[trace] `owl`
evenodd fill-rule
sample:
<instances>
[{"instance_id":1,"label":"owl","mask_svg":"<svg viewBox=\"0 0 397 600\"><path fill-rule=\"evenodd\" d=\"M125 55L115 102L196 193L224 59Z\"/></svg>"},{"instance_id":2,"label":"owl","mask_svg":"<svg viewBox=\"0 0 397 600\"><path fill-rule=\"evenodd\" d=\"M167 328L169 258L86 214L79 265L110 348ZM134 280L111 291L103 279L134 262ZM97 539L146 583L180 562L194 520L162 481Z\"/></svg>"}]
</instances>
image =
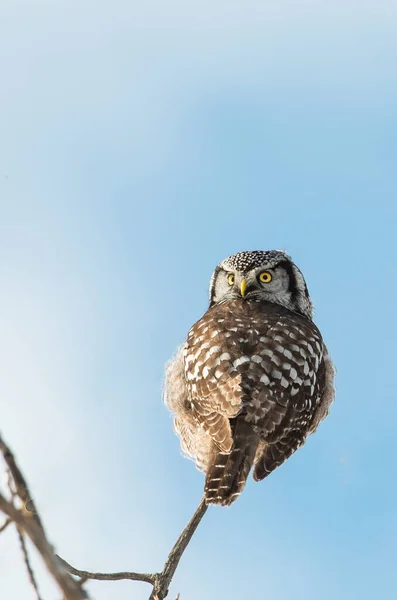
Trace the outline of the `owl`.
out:
<instances>
[{"instance_id":1,"label":"owl","mask_svg":"<svg viewBox=\"0 0 397 600\"><path fill-rule=\"evenodd\" d=\"M306 283L300 270L285 252L272 250L240 252L229 257L216 267L211 279L209 308L190 330L184 343L166 366L164 401L174 416L174 430L180 438L182 451L206 474L204 494L207 503L230 505L241 493L252 468L255 481L262 480L294 453L327 415L334 396L334 367L319 330L312 320L313 309Z\"/></svg>"}]
</instances>

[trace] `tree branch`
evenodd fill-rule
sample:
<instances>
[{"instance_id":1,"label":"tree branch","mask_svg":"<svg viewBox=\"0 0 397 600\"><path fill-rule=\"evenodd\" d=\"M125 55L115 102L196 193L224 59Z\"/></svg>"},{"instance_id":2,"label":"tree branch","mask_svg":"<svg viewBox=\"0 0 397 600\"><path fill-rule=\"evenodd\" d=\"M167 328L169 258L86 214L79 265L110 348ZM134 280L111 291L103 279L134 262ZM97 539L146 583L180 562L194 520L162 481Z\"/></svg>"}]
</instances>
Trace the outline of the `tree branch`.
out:
<instances>
[{"instance_id":1,"label":"tree branch","mask_svg":"<svg viewBox=\"0 0 397 600\"><path fill-rule=\"evenodd\" d=\"M0 451L4 458L15 487L15 492L14 492L11 480L9 483L10 490L12 495L16 495L21 501L23 505L23 509L28 512L31 513L37 523L41 524L40 518L36 509L34 502L31 497L26 481L17 465L13 455L10 449L6 444L0 434Z\"/></svg>"},{"instance_id":2,"label":"tree branch","mask_svg":"<svg viewBox=\"0 0 397 600\"><path fill-rule=\"evenodd\" d=\"M28 535L39 552L48 569L64 593L65 600L84 600L88 597L81 585L89 579L106 581L129 580L142 581L150 584L153 588L148 600L164 600L168 593L168 589L182 556L193 536L208 507L203 497L194 514L174 545L161 572L152 574L131 572L102 573L79 570L57 555L48 541L40 517L25 480L9 448L0 436L0 449L9 470L14 486L10 485L12 500L8 501L0 492L0 509L8 518L1 528L0 533L12 521L16 524L22 544L24 534ZM27 557L25 545L23 543L25 562L28 567L31 581L34 581ZM22 509L17 508L13 502L16 497L22 504ZM74 580L71 575L79 577L79 581ZM37 586L34 587L38 595Z\"/></svg>"},{"instance_id":3,"label":"tree branch","mask_svg":"<svg viewBox=\"0 0 397 600\"><path fill-rule=\"evenodd\" d=\"M181 558L208 507L203 497L193 516L179 537L171 551L161 573L146 574L131 572L103 573L99 572L91 572L77 569L60 557L56 556L62 565L72 574L80 577L84 580L90 579L111 581L131 579L132 580L143 581L152 585L154 587L148 600L163 600L167 595L169 586Z\"/></svg>"},{"instance_id":4,"label":"tree branch","mask_svg":"<svg viewBox=\"0 0 397 600\"><path fill-rule=\"evenodd\" d=\"M17 526L17 531L21 547L22 552L27 570L30 582L35 592L36 600L42 600L39 591L38 585L36 579L30 560L25 539L24 534Z\"/></svg>"},{"instance_id":5,"label":"tree branch","mask_svg":"<svg viewBox=\"0 0 397 600\"><path fill-rule=\"evenodd\" d=\"M78 583L71 576L58 560L51 545L48 541L40 518L26 482L9 448L0 436L0 451L3 456L15 484L16 495L22 503L22 509L17 508L12 501L7 501L5 497L0 493L0 510L10 519L14 522L19 530L27 535L36 547L42 558L48 570L58 584L64 595L64 600L86 600L88 596Z\"/></svg>"},{"instance_id":6,"label":"tree branch","mask_svg":"<svg viewBox=\"0 0 397 600\"><path fill-rule=\"evenodd\" d=\"M180 535L169 555L162 572L157 575L153 589L153 590L148 600L163 600L167 595L169 586L181 558L191 539L204 515L207 510L208 506L203 498L191 519Z\"/></svg>"},{"instance_id":7,"label":"tree branch","mask_svg":"<svg viewBox=\"0 0 397 600\"><path fill-rule=\"evenodd\" d=\"M0 527L0 533L4 531L8 526L9 525L13 522L11 518L8 517Z\"/></svg>"},{"instance_id":8,"label":"tree branch","mask_svg":"<svg viewBox=\"0 0 397 600\"><path fill-rule=\"evenodd\" d=\"M142 581L154 585L157 574L149 574L130 572L117 572L111 573L93 572L77 569L58 555L56 555L61 564L72 574L86 580L88 579L108 581L127 580L131 580Z\"/></svg>"}]
</instances>

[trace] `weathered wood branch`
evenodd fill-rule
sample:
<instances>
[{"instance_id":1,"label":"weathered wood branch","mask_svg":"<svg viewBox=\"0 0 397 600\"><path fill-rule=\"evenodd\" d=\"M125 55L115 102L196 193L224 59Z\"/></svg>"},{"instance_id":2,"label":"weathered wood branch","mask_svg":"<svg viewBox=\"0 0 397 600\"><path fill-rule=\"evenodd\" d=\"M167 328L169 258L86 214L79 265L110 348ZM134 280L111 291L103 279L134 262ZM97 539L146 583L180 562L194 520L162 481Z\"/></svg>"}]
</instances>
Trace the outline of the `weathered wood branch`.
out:
<instances>
[{"instance_id":1,"label":"weathered wood branch","mask_svg":"<svg viewBox=\"0 0 397 600\"><path fill-rule=\"evenodd\" d=\"M154 585L156 577L156 574L150 574L131 572L126 571L122 572L105 573L99 572L93 572L77 569L61 557L57 555L57 557L61 564L72 574L86 580L90 579L97 580L107 581L130 580L142 581Z\"/></svg>"},{"instance_id":2,"label":"weathered wood branch","mask_svg":"<svg viewBox=\"0 0 397 600\"><path fill-rule=\"evenodd\" d=\"M132 580L145 582L151 585L152 589L149 600L164 600L168 593L168 589L182 556L193 536L208 507L203 497L194 514L174 545L161 572L154 573L118 572L111 573L93 572L77 569L55 553L53 548L48 542L42 522L25 479L20 470L10 449L0 437L0 452L3 456L12 479L12 486L10 483L11 500L7 500L0 492L0 509L6 516L6 520L0 528L1 533L12 521L17 527L24 552L24 558L27 566L30 579L38 597L37 585L30 565L24 540L24 534L28 536L36 547L49 571L63 592L65 600L84 600L89 598L81 585L88 580L116 581L121 580ZM16 498L22 506L15 506ZM80 580L75 580L71 575L77 576Z\"/></svg>"},{"instance_id":3,"label":"weathered wood branch","mask_svg":"<svg viewBox=\"0 0 397 600\"><path fill-rule=\"evenodd\" d=\"M28 536L39 552L48 570L60 588L63 593L65 600L86 600L88 596L76 580L75 581L69 573L56 557L52 546L48 541L45 531L35 505L32 499L27 483L15 461L13 454L0 436L0 451L7 465L14 482L16 494L22 505L22 508L15 506L14 499L7 500L4 495L0 493L0 509L7 517L13 521L19 530Z\"/></svg>"},{"instance_id":4,"label":"weathered wood branch","mask_svg":"<svg viewBox=\"0 0 397 600\"><path fill-rule=\"evenodd\" d=\"M169 586L181 558L190 541L196 530L206 511L208 506L203 498L191 519L180 535L170 553L162 571L163 572L157 574L152 593L149 598L149 600L163 600L167 595Z\"/></svg>"},{"instance_id":5,"label":"weathered wood branch","mask_svg":"<svg viewBox=\"0 0 397 600\"><path fill-rule=\"evenodd\" d=\"M111 573L93 572L77 569L60 557L58 557L61 563L70 573L79 577L85 581L88 579L112 581L127 579L147 582L153 586L149 600L162 600L167 596L169 587L180 560L208 507L204 499L202 499L195 513L179 537L171 551L165 564L162 571L158 573L150 574L131 572L121 572Z\"/></svg>"}]
</instances>

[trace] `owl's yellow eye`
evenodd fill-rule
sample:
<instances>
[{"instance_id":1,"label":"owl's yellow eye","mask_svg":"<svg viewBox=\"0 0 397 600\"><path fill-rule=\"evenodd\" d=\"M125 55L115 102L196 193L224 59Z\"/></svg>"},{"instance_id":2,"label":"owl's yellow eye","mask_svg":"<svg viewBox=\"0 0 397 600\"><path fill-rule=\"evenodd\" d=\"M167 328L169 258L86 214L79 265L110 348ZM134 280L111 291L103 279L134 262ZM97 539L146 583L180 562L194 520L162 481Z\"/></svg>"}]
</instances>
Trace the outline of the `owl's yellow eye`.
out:
<instances>
[{"instance_id":1,"label":"owl's yellow eye","mask_svg":"<svg viewBox=\"0 0 397 600\"><path fill-rule=\"evenodd\" d=\"M235 281L235 275L233 273L229 273L231 274L228 274L227 279L228 283L230 286L234 285Z\"/></svg>"},{"instance_id":2,"label":"owl's yellow eye","mask_svg":"<svg viewBox=\"0 0 397 600\"><path fill-rule=\"evenodd\" d=\"M259 281L262 283L268 283L272 280L272 276L271 273L265 271L261 273L260 273L258 277Z\"/></svg>"}]
</instances>

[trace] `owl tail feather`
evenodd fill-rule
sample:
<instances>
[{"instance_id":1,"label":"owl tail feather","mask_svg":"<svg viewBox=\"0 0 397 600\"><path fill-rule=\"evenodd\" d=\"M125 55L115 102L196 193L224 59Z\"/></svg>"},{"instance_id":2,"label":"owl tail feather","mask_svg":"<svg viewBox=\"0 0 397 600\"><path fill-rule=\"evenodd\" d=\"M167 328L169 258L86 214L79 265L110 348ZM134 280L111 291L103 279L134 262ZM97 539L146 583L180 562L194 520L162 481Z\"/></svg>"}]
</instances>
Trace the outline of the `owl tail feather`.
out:
<instances>
[{"instance_id":1,"label":"owl tail feather","mask_svg":"<svg viewBox=\"0 0 397 600\"><path fill-rule=\"evenodd\" d=\"M233 443L232 450L228 453L221 453L214 443L211 460L207 470L204 493L207 504L219 504L224 506L232 504L237 498L244 488L248 475L252 466L259 441L258 437L253 431L252 426L244 421L242 417L238 417L230 420Z\"/></svg>"}]
</instances>

